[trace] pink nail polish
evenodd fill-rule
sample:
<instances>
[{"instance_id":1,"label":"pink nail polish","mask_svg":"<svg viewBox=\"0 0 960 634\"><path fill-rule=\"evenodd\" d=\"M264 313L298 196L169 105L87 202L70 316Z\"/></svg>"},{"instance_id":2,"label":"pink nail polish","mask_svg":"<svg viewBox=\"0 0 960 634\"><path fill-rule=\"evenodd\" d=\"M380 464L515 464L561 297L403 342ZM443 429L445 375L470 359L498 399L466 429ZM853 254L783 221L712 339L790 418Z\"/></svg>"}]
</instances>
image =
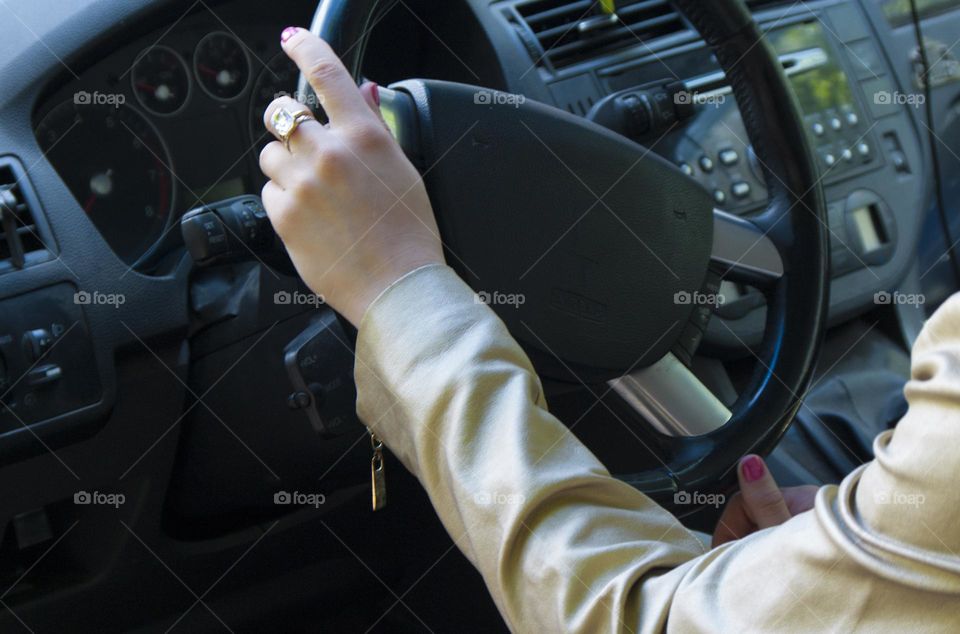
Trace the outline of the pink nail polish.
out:
<instances>
[{"instance_id":1,"label":"pink nail polish","mask_svg":"<svg viewBox=\"0 0 960 634\"><path fill-rule=\"evenodd\" d=\"M741 466L743 474L747 482L754 482L762 478L765 473L765 467L763 462L758 456L752 455L745 458L741 461Z\"/></svg>"},{"instance_id":2,"label":"pink nail polish","mask_svg":"<svg viewBox=\"0 0 960 634\"><path fill-rule=\"evenodd\" d=\"M285 28L282 32L281 37L281 41L285 43L299 31L298 27L291 26Z\"/></svg>"},{"instance_id":3,"label":"pink nail polish","mask_svg":"<svg viewBox=\"0 0 960 634\"><path fill-rule=\"evenodd\" d=\"M381 102L380 98L379 87L377 83L372 83L371 89L371 93L375 103L378 106L380 106Z\"/></svg>"}]
</instances>

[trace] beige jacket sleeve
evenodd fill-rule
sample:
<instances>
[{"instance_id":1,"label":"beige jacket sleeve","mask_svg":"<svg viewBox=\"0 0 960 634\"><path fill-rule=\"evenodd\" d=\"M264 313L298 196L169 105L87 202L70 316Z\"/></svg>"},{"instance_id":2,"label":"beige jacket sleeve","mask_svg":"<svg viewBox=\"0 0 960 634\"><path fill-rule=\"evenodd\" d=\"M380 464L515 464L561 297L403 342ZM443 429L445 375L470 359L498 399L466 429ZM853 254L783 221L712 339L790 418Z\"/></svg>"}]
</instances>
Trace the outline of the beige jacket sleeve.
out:
<instances>
[{"instance_id":1,"label":"beige jacket sleeve","mask_svg":"<svg viewBox=\"0 0 960 634\"><path fill-rule=\"evenodd\" d=\"M392 286L369 308L359 331L356 367L359 415L422 482L448 532L481 573L504 619L516 632L960 632L960 407L960 297L953 298L931 319L914 349L913 378L906 389L911 408L897 428L876 438L876 460L849 475L841 485L822 488L814 509L776 527L709 551L673 517L638 491L610 476L604 466L548 411L538 379L527 358L499 320L448 267L436 265L416 270Z\"/></svg>"}]
</instances>

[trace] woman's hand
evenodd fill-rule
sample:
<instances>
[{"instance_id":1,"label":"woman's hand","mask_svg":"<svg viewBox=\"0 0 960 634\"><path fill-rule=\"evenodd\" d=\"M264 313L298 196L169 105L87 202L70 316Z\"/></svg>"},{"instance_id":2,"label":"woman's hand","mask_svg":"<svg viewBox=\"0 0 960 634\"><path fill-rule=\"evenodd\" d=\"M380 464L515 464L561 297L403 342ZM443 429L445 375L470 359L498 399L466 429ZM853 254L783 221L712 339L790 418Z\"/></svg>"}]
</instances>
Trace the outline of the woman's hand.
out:
<instances>
[{"instance_id":1,"label":"woman's hand","mask_svg":"<svg viewBox=\"0 0 960 634\"><path fill-rule=\"evenodd\" d=\"M798 514L813 508L814 502L818 487L811 485L780 489L762 459L755 455L749 455L741 459L738 469L738 475L740 490L728 503L719 520L712 541L713 547L742 538L758 530L778 525Z\"/></svg>"},{"instance_id":2,"label":"woman's hand","mask_svg":"<svg viewBox=\"0 0 960 634\"><path fill-rule=\"evenodd\" d=\"M291 27L282 32L282 48L309 80L331 122L325 126L314 120L303 122L291 135L289 152L280 142L271 142L260 155L260 168L270 180L262 190L262 199L272 224L285 245L300 276L313 291L324 295L326 302L357 326L369 305L386 287L407 273L423 265L443 261L442 249L432 209L420 175L403 153L380 118L376 85L366 83L361 90L328 45L307 30ZM267 108L264 117L266 128L276 134L270 119L280 106L292 113L305 108L289 97L280 97Z\"/></svg>"}]
</instances>

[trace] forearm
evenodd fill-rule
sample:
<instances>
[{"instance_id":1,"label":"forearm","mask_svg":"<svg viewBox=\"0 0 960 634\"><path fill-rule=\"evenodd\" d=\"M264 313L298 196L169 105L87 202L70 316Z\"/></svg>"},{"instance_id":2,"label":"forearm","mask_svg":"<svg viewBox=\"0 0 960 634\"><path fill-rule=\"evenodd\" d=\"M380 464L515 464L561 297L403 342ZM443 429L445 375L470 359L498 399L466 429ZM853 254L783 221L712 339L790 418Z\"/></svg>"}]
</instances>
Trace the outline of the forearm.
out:
<instances>
[{"instance_id":1,"label":"forearm","mask_svg":"<svg viewBox=\"0 0 960 634\"><path fill-rule=\"evenodd\" d=\"M610 477L600 462L547 411L539 381L524 354L489 308L475 301L470 290L446 267L416 272L382 296L362 323L358 345L357 375L360 415L422 481L448 531L483 575L503 614L513 626L524 631L619 631L619 621L626 618L631 630L662 628L674 583L664 579L663 590L653 594L642 617L631 599L636 583L647 574L669 570L703 552L700 542L671 515L632 488Z\"/></svg>"}]
</instances>

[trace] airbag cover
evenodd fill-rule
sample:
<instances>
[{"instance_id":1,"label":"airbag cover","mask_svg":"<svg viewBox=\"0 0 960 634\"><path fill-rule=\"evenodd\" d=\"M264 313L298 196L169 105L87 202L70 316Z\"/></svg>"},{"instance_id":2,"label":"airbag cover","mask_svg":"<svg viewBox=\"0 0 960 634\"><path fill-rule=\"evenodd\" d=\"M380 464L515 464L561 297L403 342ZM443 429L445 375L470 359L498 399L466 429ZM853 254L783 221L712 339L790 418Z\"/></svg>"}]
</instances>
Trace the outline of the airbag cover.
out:
<instances>
[{"instance_id":1,"label":"airbag cover","mask_svg":"<svg viewBox=\"0 0 960 634\"><path fill-rule=\"evenodd\" d=\"M712 198L701 186L651 151L611 131L563 111L519 96L460 84L428 80L410 80L391 87L411 94L417 106L421 167L447 251L447 262L489 303L531 355L539 371L561 378L581 377L598 380L653 363L670 349L688 322L692 306L686 299L701 289L709 260L712 240Z\"/></svg>"}]
</instances>

